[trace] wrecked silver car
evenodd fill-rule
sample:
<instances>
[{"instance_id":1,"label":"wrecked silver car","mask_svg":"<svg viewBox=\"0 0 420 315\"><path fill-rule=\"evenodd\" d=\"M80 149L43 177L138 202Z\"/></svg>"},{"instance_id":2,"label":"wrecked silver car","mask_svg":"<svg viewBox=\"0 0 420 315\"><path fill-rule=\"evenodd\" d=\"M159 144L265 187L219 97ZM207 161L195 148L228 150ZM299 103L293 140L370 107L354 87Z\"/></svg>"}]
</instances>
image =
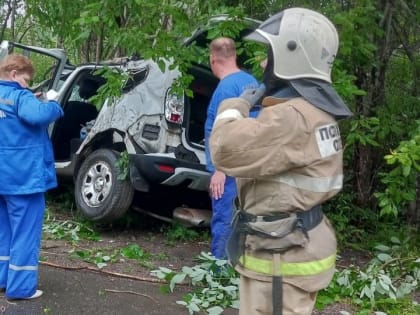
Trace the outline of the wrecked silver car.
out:
<instances>
[{"instance_id":1,"label":"wrecked silver car","mask_svg":"<svg viewBox=\"0 0 420 315\"><path fill-rule=\"evenodd\" d=\"M153 60L134 59L126 58L113 63L88 64L74 66L67 64L67 56L63 50L41 48L3 41L0 54L13 51L32 56L36 54L42 56L44 70L48 64L48 70L42 78L42 83L38 85L44 91L55 89L58 93L58 99L65 113L64 117L51 125L49 130L55 153L57 176L73 178L74 184L74 192L77 208L88 218L95 221L111 221L120 217L130 208L135 191L148 192L152 186L160 185L181 187L193 191L207 192L210 173L205 170L204 135L204 125L207 107L218 81L212 74L208 65L193 64L188 72L195 78L189 87L192 92L192 96L173 94L171 87L180 74L177 69L171 69L168 65L163 72ZM108 97L99 109L90 101L107 82L97 71L104 67L112 68L127 75L120 97ZM201 42L207 45L208 41L205 34L199 32L197 36L202 36ZM122 167L121 160L126 162ZM252 27L257 27L256 21Z\"/></svg>"}]
</instances>

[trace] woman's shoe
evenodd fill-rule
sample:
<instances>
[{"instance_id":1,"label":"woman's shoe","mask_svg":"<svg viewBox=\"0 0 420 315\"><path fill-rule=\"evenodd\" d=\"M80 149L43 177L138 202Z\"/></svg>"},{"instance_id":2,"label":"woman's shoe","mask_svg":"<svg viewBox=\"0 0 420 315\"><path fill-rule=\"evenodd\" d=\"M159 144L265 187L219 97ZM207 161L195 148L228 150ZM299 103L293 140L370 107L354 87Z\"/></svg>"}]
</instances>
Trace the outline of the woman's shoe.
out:
<instances>
[{"instance_id":1,"label":"woman's shoe","mask_svg":"<svg viewBox=\"0 0 420 315\"><path fill-rule=\"evenodd\" d=\"M38 298L43 295L43 291L41 290L36 290L34 294L32 296L19 298L7 298L10 300L30 300Z\"/></svg>"},{"instance_id":2,"label":"woman's shoe","mask_svg":"<svg viewBox=\"0 0 420 315\"><path fill-rule=\"evenodd\" d=\"M36 290L36 291L32 296L24 298L23 299L27 300L34 299L38 298L43 295L43 291L41 290Z\"/></svg>"}]
</instances>

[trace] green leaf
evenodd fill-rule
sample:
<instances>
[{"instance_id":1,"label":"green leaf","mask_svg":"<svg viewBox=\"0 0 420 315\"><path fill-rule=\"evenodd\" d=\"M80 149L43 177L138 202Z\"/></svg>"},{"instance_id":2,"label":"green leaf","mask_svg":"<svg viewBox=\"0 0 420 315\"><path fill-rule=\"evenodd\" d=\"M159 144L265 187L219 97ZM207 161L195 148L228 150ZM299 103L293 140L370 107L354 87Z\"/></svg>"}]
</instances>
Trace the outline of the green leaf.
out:
<instances>
[{"instance_id":1,"label":"green leaf","mask_svg":"<svg viewBox=\"0 0 420 315\"><path fill-rule=\"evenodd\" d=\"M197 304L193 303L192 302L189 306L189 309L193 311L194 312L199 312L200 310L199 306Z\"/></svg>"},{"instance_id":2,"label":"green leaf","mask_svg":"<svg viewBox=\"0 0 420 315\"><path fill-rule=\"evenodd\" d=\"M401 244L401 243L400 239L394 236L393 235L390 239L390 241L394 244Z\"/></svg>"},{"instance_id":3,"label":"green leaf","mask_svg":"<svg viewBox=\"0 0 420 315\"><path fill-rule=\"evenodd\" d=\"M107 264L102 262L96 264L99 269L101 269L107 266Z\"/></svg>"},{"instance_id":4,"label":"green leaf","mask_svg":"<svg viewBox=\"0 0 420 315\"><path fill-rule=\"evenodd\" d=\"M171 279L170 284L170 288L171 292L173 292L175 285L183 282L186 276L186 275L182 273L178 273L180 274L177 274Z\"/></svg>"},{"instance_id":5,"label":"green leaf","mask_svg":"<svg viewBox=\"0 0 420 315\"><path fill-rule=\"evenodd\" d=\"M392 259L393 258L389 255L384 253L381 253L377 255L377 257L380 261L385 262L386 262Z\"/></svg>"},{"instance_id":6,"label":"green leaf","mask_svg":"<svg viewBox=\"0 0 420 315\"><path fill-rule=\"evenodd\" d=\"M219 306L215 306L207 309L206 310L208 314L209 315L218 315L223 313L224 309Z\"/></svg>"},{"instance_id":7,"label":"green leaf","mask_svg":"<svg viewBox=\"0 0 420 315\"><path fill-rule=\"evenodd\" d=\"M382 252L388 252L390 251L390 247L385 245L380 244L380 245L375 246L375 249Z\"/></svg>"}]
</instances>

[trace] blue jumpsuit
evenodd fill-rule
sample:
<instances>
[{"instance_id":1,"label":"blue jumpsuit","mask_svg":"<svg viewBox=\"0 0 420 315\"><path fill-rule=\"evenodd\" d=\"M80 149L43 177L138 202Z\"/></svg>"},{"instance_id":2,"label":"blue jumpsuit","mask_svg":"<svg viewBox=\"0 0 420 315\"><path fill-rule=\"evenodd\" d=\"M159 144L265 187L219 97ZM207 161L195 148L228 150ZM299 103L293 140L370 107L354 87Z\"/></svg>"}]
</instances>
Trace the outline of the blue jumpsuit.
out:
<instances>
[{"instance_id":1,"label":"blue jumpsuit","mask_svg":"<svg viewBox=\"0 0 420 315\"><path fill-rule=\"evenodd\" d=\"M247 88L258 88L258 81L251 75L243 71L239 71L231 74L223 78L219 83L212 96L207 112L207 118L205 124L205 137L206 165L207 170L213 175L215 171L214 166L211 160L209 148L209 140L212 129L219 105L224 100L228 98L237 97ZM211 249L212 255L219 259L226 259L226 254L225 249L227 240L230 233L230 226L232 218L233 208L233 201L236 196L236 184L234 178L226 176L226 179L223 197L217 200L211 197L212 205L211 236L212 234Z\"/></svg>"},{"instance_id":2,"label":"blue jumpsuit","mask_svg":"<svg viewBox=\"0 0 420 315\"><path fill-rule=\"evenodd\" d=\"M43 102L39 100L28 90L21 87L18 83L9 81L0 81L0 226L0 288L6 288L6 297L11 299L31 297L37 289L38 275L38 264L45 204L44 193L49 189L57 186L52 146L48 134L48 125L62 116L63 112L59 104L54 101Z\"/></svg>"}]
</instances>

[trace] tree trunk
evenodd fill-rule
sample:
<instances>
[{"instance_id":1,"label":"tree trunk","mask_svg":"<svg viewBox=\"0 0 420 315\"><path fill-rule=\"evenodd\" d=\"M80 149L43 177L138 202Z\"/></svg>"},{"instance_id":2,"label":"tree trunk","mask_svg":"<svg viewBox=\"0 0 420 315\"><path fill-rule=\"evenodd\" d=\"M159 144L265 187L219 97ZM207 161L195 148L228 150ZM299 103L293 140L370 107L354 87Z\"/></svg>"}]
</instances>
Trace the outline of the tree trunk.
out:
<instances>
[{"instance_id":1,"label":"tree trunk","mask_svg":"<svg viewBox=\"0 0 420 315\"><path fill-rule=\"evenodd\" d=\"M8 2L3 4L4 9L2 13L3 13L1 17L3 18L2 28L1 31L0 36L0 40L1 42L4 38L5 30L6 30L8 26L8 22L11 14L12 14L12 5L9 0ZM4 8L8 7L7 8L7 9ZM11 0L14 1L16 0Z\"/></svg>"},{"instance_id":2,"label":"tree trunk","mask_svg":"<svg viewBox=\"0 0 420 315\"><path fill-rule=\"evenodd\" d=\"M416 180L416 196L415 200L410 203L408 208L407 217L409 223L415 226L420 230L420 175L418 174L417 173Z\"/></svg>"},{"instance_id":3,"label":"tree trunk","mask_svg":"<svg viewBox=\"0 0 420 315\"><path fill-rule=\"evenodd\" d=\"M103 24L101 24L100 29L100 35L99 33L96 39L96 46L95 59L96 63L99 63L102 59L103 46L104 28Z\"/></svg>"},{"instance_id":4,"label":"tree trunk","mask_svg":"<svg viewBox=\"0 0 420 315\"><path fill-rule=\"evenodd\" d=\"M391 9L391 5L390 1L378 1L377 3L379 12L383 12L383 18L379 23L379 27L384 30L384 36L380 37L373 37L372 40L376 45L377 49L375 59L371 68L370 73L366 73L365 69L360 70L358 76L358 85L368 93L365 96L359 99L357 112L366 117L376 116L377 108L383 105L386 101L385 92L385 77L392 49L391 45L393 12ZM377 186L374 181L376 177L376 171L382 162L382 157L381 150L359 143L356 147L354 163L355 177L355 190L357 193L357 205L364 207L369 207L373 208L376 206L372 203L373 197L373 188Z\"/></svg>"},{"instance_id":5,"label":"tree trunk","mask_svg":"<svg viewBox=\"0 0 420 315\"><path fill-rule=\"evenodd\" d=\"M10 27L11 31L11 40L14 41L15 39L15 25L16 7L16 0L12 0L11 9L11 23Z\"/></svg>"}]
</instances>

